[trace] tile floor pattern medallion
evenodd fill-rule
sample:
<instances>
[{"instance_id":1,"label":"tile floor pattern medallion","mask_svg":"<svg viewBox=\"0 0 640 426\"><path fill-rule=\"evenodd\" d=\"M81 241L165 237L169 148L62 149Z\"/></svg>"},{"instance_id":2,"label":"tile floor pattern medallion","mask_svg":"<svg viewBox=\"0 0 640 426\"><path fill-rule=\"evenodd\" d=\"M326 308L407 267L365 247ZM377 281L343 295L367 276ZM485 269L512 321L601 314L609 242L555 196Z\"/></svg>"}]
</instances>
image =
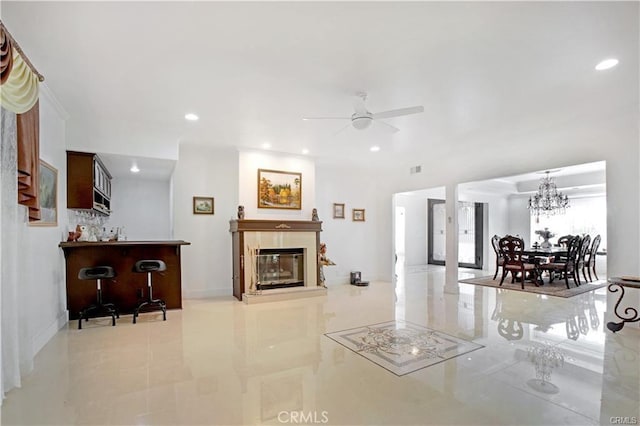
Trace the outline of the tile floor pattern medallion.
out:
<instances>
[{"instance_id":1,"label":"tile floor pattern medallion","mask_svg":"<svg viewBox=\"0 0 640 426\"><path fill-rule=\"evenodd\" d=\"M376 324L325 334L326 336L384 368L399 376L404 375L478 349L485 346L449 335L445 333L403 321L391 321L383 323Z\"/></svg>"}]
</instances>

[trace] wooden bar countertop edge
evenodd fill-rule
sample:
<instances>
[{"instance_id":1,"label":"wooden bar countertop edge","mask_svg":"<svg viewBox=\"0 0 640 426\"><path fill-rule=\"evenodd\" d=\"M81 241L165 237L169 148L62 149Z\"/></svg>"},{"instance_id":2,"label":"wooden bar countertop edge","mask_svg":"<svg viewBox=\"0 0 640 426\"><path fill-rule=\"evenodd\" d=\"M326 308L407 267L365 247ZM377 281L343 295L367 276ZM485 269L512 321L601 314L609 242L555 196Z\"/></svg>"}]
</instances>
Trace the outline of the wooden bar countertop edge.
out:
<instances>
[{"instance_id":1,"label":"wooden bar countertop edge","mask_svg":"<svg viewBox=\"0 0 640 426\"><path fill-rule=\"evenodd\" d=\"M166 246L189 245L192 243L181 240L152 240L150 241L117 241L95 242L61 242L58 246L64 249L69 248L89 247L108 246Z\"/></svg>"}]
</instances>

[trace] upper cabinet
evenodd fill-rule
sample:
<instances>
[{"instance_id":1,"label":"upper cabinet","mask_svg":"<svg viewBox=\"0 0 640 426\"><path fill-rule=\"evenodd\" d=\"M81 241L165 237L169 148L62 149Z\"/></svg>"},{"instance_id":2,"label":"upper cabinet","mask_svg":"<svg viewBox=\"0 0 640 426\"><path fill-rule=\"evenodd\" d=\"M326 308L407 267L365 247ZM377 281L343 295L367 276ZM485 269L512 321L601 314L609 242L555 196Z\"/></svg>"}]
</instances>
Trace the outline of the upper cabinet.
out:
<instances>
[{"instance_id":1,"label":"upper cabinet","mask_svg":"<svg viewBox=\"0 0 640 426\"><path fill-rule=\"evenodd\" d=\"M67 151L67 208L74 209L92 210L107 215L111 213L111 175L100 159L96 154L90 153L71 151Z\"/></svg>"}]
</instances>

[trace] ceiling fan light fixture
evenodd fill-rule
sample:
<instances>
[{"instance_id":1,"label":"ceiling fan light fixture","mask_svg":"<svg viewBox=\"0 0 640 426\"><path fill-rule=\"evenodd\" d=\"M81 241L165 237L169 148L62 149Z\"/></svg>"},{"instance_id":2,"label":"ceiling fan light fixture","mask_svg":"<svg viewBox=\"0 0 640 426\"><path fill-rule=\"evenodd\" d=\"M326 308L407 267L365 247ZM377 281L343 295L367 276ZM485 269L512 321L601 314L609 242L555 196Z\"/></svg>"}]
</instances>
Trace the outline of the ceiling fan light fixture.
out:
<instances>
[{"instance_id":1,"label":"ceiling fan light fixture","mask_svg":"<svg viewBox=\"0 0 640 426\"><path fill-rule=\"evenodd\" d=\"M371 125L372 119L370 116L356 116L352 118L352 123L353 127L359 130L363 130L367 128Z\"/></svg>"}]
</instances>

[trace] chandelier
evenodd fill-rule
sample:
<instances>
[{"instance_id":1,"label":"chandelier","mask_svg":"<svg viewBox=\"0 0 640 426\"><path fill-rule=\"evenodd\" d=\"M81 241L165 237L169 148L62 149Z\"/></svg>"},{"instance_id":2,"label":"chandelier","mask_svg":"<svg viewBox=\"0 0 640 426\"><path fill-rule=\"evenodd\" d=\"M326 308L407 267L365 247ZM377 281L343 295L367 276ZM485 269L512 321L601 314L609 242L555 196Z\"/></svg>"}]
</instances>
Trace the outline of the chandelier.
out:
<instances>
[{"instance_id":1,"label":"chandelier","mask_svg":"<svg viewBox=\"0 0 640 426\"><path fill-rule=\"evenodd\" d=\"M528 209L530 210L532 215L536 217L536 223L539 223L539 215L544 215L547 217L558 214L564 214L569 206L569 201L567 196L558 191L557 187L551 176L550 178L550 171L546 171L546 176L542 178L537 193L529 198L529 202Z\"/></svg>"}]
</instances>

